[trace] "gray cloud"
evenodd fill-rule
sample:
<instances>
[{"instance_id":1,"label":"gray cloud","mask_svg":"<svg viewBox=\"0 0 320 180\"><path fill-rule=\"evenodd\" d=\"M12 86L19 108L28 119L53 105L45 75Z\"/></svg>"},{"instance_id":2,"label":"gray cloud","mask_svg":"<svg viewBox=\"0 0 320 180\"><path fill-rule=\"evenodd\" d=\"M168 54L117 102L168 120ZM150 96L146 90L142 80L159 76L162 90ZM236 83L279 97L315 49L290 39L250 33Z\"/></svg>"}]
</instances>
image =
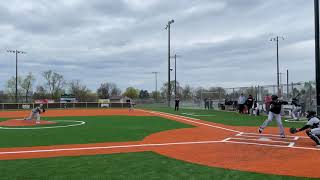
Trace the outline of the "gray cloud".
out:
<instances>
[{"instance_id":1,"label":"gray cloud","mask_svg":"<svg viewBox=\"0 0 320 180\"><path fill-rule=\"evenodd\" d=\"M178 60L178 80L183 85L187 84L206 87L218 85L228 87L275 83L276 78L275 43L268 40L277 35L285 36L285 40L280 42L280 69L282 73L289 69L292 81L314 80L314 61L313 2L302 0L293 1L289 0L192 0L187 3L183 0L151 0L147 1L137 0L93 0L89 2L84 0L56 1L26 1L13 0L9 3L0 5L0 32L3 36L0 43L0 64L1 68L0 87L4 88L6 80L15 73L15 66L14 55L6 53L5 49L19 49L28 52L19 57L19 73L24 74L31 72L37 76L37 84L43 83L41 72L51 69L63 74L67 80L78 79L82 80L90 89L94 90L104 81L115 82L124 90L128 85L150 90L154 90L154 77L151 71L160 71L159 83L164 83L167 79L167 32L164 28L167 21L171 19L176 19L172 26L172 52L182 56Z\"/></svg>"}]
</instances>

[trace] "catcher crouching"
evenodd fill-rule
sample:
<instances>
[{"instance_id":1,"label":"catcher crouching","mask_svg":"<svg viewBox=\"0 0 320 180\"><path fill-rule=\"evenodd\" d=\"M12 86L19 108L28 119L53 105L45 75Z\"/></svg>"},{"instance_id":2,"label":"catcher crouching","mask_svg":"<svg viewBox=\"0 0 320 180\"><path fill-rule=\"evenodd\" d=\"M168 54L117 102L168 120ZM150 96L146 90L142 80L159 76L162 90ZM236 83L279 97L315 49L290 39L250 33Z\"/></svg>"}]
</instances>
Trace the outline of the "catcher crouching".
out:
<instances>
[{"instance_id":1,"label":"catcher crouching","mask_svg":"<svg viewBox=\"0 0 320 180\"><path fill-rule=\"evenodd\" d=\"M25 120L31 120L36 119L36 122L37 124L40 123L40 114L45 112L46 111L42 104L39 104L41 105L37 107L33 109L32 109L29 117L24 119Z\"/></svg>"},{"instance_id":2,"label":"catcher crouching","mask_svg":"<svg viewBox=\"0 0 320 180\"><path fill-rule=\"evenodd\" d=\"M293 134L297 133L301 131L306 130L306 134L316 143L316 147L319 148L320 148L320 121L318 117L316 116L316 112L314 111L307 111L306 113L308 120L308 121L304 127L298 129L296 128L290 128L290 133Z\"/></svg>"}]
</instances>

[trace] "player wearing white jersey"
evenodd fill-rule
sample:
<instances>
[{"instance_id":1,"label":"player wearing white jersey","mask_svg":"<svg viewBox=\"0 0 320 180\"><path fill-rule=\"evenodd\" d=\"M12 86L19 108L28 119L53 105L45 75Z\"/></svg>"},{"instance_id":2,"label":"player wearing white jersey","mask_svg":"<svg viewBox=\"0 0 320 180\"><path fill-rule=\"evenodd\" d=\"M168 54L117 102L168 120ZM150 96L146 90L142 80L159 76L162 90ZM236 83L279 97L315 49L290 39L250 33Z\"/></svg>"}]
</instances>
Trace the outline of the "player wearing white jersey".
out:
<instances>
[{"instance_id":1,"label":"player wearing white jersey","mask_svg":"<svg viewBox=\"0 0 320 180\"><path fill-rule=\"evenodd\" d=\"M316 116L316 112L312 111L307 111L306 113L308 120L308 121L306 124L306 125L299 129L293 128L290 129L290 132L294 134L295 133L305 130L306 130L306 134L316 143L316 147L319 148L320 148L320 121L318 117Z\"/></svg>"},{"instance_id":2,"label":"player wearing white jersey","mask_svg":"<svg viewBox=\"0 0 320 180\"><path fill-rule=\"evenodd\" d=\"M37 107L33 109L32 109L29 117L24 119L25 120L31 120L36 119L36 123L40 123L40 114L43 112L45 112L45 109L44 109L42 104L39 104L41 105Z\"/></svg>"}]
</instances>

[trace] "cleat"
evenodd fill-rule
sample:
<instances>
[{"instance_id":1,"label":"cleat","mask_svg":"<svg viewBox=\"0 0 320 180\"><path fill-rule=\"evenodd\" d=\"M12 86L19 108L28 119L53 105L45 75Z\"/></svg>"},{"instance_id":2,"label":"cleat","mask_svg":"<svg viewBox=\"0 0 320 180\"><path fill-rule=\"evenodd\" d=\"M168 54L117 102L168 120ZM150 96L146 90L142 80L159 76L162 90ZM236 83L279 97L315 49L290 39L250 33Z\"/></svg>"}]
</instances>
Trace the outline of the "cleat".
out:
<instances>
[{"instance_id":1,"label":"cleat","mask_svg":"<svg viewBox=\"0 0 320 180\"><path fill-rule=\"evenodd\" d=\"M280 138L286 138L286 136L285 135L281 135Z\"/></svg>"},{"instance_id":2,"label":"cleat","mask_svg":"<svg viewBox=\"0 0 320 180\"><path fill-rule=\"evenodd\" d=\"M261 127L259 127L258 132L261 134L263 130Z\"/></svg>"}]
</instances>

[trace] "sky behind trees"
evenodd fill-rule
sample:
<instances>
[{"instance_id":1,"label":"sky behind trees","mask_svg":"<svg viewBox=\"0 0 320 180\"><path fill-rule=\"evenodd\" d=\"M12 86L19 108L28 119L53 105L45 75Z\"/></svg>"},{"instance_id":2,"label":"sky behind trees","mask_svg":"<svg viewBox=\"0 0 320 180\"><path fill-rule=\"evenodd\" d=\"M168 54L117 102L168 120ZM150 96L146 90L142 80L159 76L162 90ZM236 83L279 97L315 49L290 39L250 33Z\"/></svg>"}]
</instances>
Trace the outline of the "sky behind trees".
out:
<instances>
[{"instance_id":1,"label":"sky behind trees","mask_svg":"<svg viewBox=\"0 0 320 180\"><path fill-rule=\"evenodd\" d=\"M153 70L159 72L159 87L167 81L167 32L164 28L168 20L175 19L171 29L172 39L172 54L176 53L180 55L177 68L178 80L182 86L188 84L194 87L200 86L207 87L213 86L232 87L271 84L276 84L276 44L269 39L278 35L286 39L280 42L280 72L285 73L288 68L290 72L290 81L305 81L314 80L314 34L313 1L297 0L196 0L186 2L182 0L171 1L167 0L112 0L98 0L86 1L82 0L32 1L13 0L8 3L0 3L0 32L1 36L0 47L0 89L4 89L6 81L15 74L15 55L5 51L17 49L28 53L19 55L19 73L26 76L30 71L37 79L36 85L44 83L41 76L42 72L52 70L63 75L66 80L81 80L90 89L94 91L104 82L112 82L117 84L121 90L131 86L141 89L154 90L155 86ZM282 80L285 82L285 74Z\"/></svg>"}]
</instances>

